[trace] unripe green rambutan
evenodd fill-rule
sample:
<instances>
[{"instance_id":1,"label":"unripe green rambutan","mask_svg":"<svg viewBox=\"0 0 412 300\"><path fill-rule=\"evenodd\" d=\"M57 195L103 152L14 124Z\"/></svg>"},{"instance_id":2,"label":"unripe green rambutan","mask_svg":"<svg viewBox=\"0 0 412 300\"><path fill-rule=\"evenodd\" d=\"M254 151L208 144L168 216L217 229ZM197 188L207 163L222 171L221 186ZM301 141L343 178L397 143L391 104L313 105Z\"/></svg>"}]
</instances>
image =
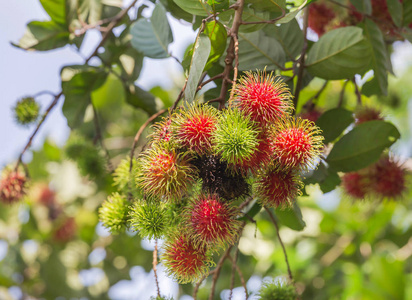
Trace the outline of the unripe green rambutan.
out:
<instances>
[{"instance_id":1,"label":"unripe green rambutan","mask_svg":"<svg viewBox=\"0 0 412 300\"><path fill-rule=\"evenodd\" d=\"M17 122L18 123L22 125L27 125L33 123L38 119L40 107L33 97L25 97L17 102L13 109L14 111L15 118Z\"/></svg>"},{"instance_id":2,"label":"unripe green rambutan","mask_svg":"<svg viewBox=\"0 0 412 300\"><path fill-rule=\"evenodd\" d=\"M211 153L212 149L212 133L215 129L218 118L219 111L213 107L205 104L201 105L195 104L181 110L174 115L172 126L173 133L179 145L196 152L199 154Z\"/></svg>"},{"instance_id":3,"label":"unripe green rambutan","mask_svg":"<svg viewBox=\"0 0 412 300\"><path fill-rule=\"evenodd\" d=\"M254 191L260 201L264 206L271 207L283 207L290 206L301 193L301 189L303 184L298 175L291 170L283 170L277 167L272 167L267 170L258 176L254 186Z\"/></svg>"},{"instance_id":4,"label":"unripe green rambutan","mask_svg":"<svg viewBox=\"0 0 412 300\"><path fill-rule=\"evenodd\" d=\"M166 272L180 283L196 282L205 275L213 264L213 262L205 247L196 247L193 242L188 236L177 233L166 241L163 247L164 251L161 257L161 262L166 268Z\"/></svg>"},{"instance_id":5,"label":"unripe green rambutan","mask_svg":"<svg viewBox=\"0 0 412 300\"><path fill-rule=\"evenodd\" d=\"M258 295L260 300L296 300L297 298L297 294L295 289L292 285L285 283L276 282L272 281L272 282L263 283Z\"/></svg>"},{"instance_id":6,"label":"unripe green rambutan","mask_svg":"<svg viewBox=\"0 0 412 300\"><path fill-rule=\"evenodd\" d=\"M186 211L187 226L184 227L188 230L188 233L196 245L207 245L208 248L221 247L225 247L229 244L233 244L235 241L240 223L236 218L238 212L229 202L224 202L216 195L201 195L192 200Z\"/></svg>"},{"instance_id":7,"label":"unripe green rambutan","mask_svg":"<svg viewBox=\"0 0 412 300\"><path fill-rule=\"evenodd\" d=\"M272 143L273 155L282 168L293 168L303 170L307 170L316 167L316 161L320 156L323 145L323 137L320 128L311 121L306 119L296 118L286 118L273 125L271 133L273 137Z\"/></svg>"},{"instance_id":8,"label":"unripe green rambutan","mask_svg":"<svg viewBox=\"0 0 412 300\"><path fill-rule=\"evenodd\" d=\"M289 115L293 109L293 105L290 99L292 96L287 85L283 82L279 76L274 76L273 73L267 74L266 71L258 71L256 72L245 72L245 76L241 78L235 89L235 105L246 115L250 116L251 120L255 121L263 127L272 123L279 119Z\"/></svg>"},{"instance_id":9,"label":"unripe green rambutan","mask_svg":"<svg viewBox=\"0 0 412 300\"><path fill-rule=\"evenodd\" d=\"M99 209L99 218L103 225L105 227L109 229L111 233L118 233L122 231L127 227L129 216L129 212L130 210L129 205L129 201L123 196L118 193L114 193L108 197L106 201L104 201L102 205Z\"/></svg>"},{"instance_id":10,"label":"unripe green rambutan","mask_svg":"<svg viewBox=\"0 0 412 300\"><path fill-rule=\"evenodd\" d=\"M138 158L139 170L137 179L139 185L147 195L151 197L164 198L181 197L187 190L188 186L192 184L195 171L190 163L189 156L185 153L178 153L173 149L164 145L159 145L151 148L142 153Z\"/></svg>"},{"instance_id":11,"label":"unripe green rambutan","mask_svg":"<svg viewBox=\"0 0 412 300\"><path fill-rule=\"evenodd\" d=\"M161 202L140 200L135 202L130 212L130 217L129 221L131 225L131 228L139 232L139 234L142 238L153 239L158 239L163 237L167 226L168 225L167 210L164 203Z\"/></svg>"},{"instance_id":12,"label":"unripe green rambutan","mask_svg":"<svg viewBox=\"0 0 412 300\"><path fill-rule=\"evenodd\" d=\"M129 171L130 167L130 157L126 158L128 159L123 159L119 164L114 172L113 177L114 185L117 186L118 190L126 194L130 192L135 196L138 196L136 177L138 173L137 160L134 158L131 172Z\"/></svg>"},{"instance_id":13,"label":"unripe green rambutan","mask_svg":"<svg viewBox=\"0 0 412 300\"><path fill-rule=\"evenodd\" d=\"M259 138L258 140L259 131L250 119L250 117L245 115L237 109L235 110L227 109L222 114L218 122L213 136L215 147L215 152L220 155L222 160L227 162L230 166L235 168L245 162L251 159L259 144Z\"/></svg>"}]
</instances>

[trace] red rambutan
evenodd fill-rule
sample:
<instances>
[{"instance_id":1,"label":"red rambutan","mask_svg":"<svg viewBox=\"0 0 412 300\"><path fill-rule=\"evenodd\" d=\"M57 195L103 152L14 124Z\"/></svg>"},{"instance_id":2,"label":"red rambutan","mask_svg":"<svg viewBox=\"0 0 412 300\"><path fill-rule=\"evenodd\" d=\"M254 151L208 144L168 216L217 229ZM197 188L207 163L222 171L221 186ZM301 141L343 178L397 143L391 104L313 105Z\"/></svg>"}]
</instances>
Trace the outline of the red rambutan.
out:
<instances>
[{"instance_id":1,"label":"red rambutan","mask_svg":"<svg viewBox=\"0 0 412 300\"><path fill-rule=\"evenodd\" d=\"M237 230L241 223L235 219L237 212L235 208L228 203L223 201L216 195L201 195L196 198L188 208L187 212L189 227L189 233L196 245L220 246L224 247L228 244L233 244L237 235Z\"/></svg>"},{"instance_id":2,"label":"red rambutan","mask_svg":"<svg viewBox=\"0 0 412 300\"><path fill-rule=\"evenodd\" d=\"M323 35L327 30L328 26L336 16L336 15L332 8L327 5L323 3L315 3L310 4L309 9L308 26L316 33L317 33L319 37Z\"/></svg>"},{"instance_id":3,"label":"red rambutan","mask_svg":"<svg viewBox=\"0 0 412 300\"><path fill-rule=\"evenodd\" d=\"M46 206L50 206L54 204L56 199L56 193L52 190L46 185L41 188L38 198L38 202Z\"/></svg>"},{"instance_id":4,"label":"red rambutan","mask_svg":"<svg viewBox=\"0 0 412 300\"><path fill-rule=\"evenodd\" d=\"M153 129L153 133L149 136L153 142L169 142L171 139L171 125L172 121L170 117L169 116L164 118L163 117L162 121L156 122L151 128Z\"/></svg>"},{"instance_id":5,"label":"red rambutan","mask_svg":"<svg viewBox=\"0 0 412 300\"><path fill-rule=\"evenodd\" d=\"M274 157L278 162L282 168L295 168L305 170L315 167L315 161L320 155L321 150L323 146L323 137L320 128L316 126L313 122L306 119L296 118L285 118L274 125L272 133L273 137L272 146Z\"/></svg>"},{"instance_id":6,"label":"red rambutan","mask_svg":"<svg viewBox=\"0 0 412 300\"><path fill-rule=\"evenodd\" d=\"M389 156L384 156L374 165L372 167L371 176L372 184L372 188L373 192L382 197L391 198L389 199L399 198L405 192L407 188L406 179L407 173L406 169L402 167L399 163Z\"/></svg>"},{"instance_id":7,"label":"red rambutan","mask_svg":"<svg viewBox=\"0 0 412 300\"><path fill-rule=\"evenodd\" d=\"M313 122L316 122L322 114L322 112L318 110L314 109L313 109L309 111L306 111L300 114L300 118L309 120Z\"/></svg>"},{"instance_id":8,"label":"red rambutan","mask_svg":"<svg viewBox=\"0 0 412 300\"><path fill-rule=\"evenodd\" d=\"M276 167L269 168L269 169L258 177L254 189L259 200L264 206L271 207L280 207L290 206L301 193L301 189L303 185L298 175L291 170L282 170Z\"/></svg>"},{"instance_id":9,"label":"red rambutan","mask_svg":"<svg viewBox=\"0 0 412 300\"><path fill-rule=\"evenodd\" d=\"M168 198L182 195L193 181L193 177L194 172L188 158L187 153L179 154L174 150L169 149L166 147L152 147L141 154L138 160L139 167L138 176L138 183L148 196L154 196L159 198L164 197Z\"/></svg>"},{"instance_id":10,"label":"red rambutan","mask_svg":"<svg viewBox=\"0 0 412 300\"><path fill-rule=\"evenodd\" d=\"M58 242L64 243L69 241L74 237L77 228L74 217L69 217L62 221L55 231L53 235L53 239Z\"/></svg>"},{"instance_id":11,"label":"red rambutan","mask_svg":"<svg viewBox=\"0 0 412 300\"><path fill-rule=\"evenodd\" d=\"M294 109L291 100L292 96L286 84L281 81L280 77L273 76L274 73L266 74L266 71L258 71L256 72L245 72L245 76L241 78L235 89L235 105L246 115L250 116L251 120L256 122L262 126L273 123L275 121L287 115Z\"/></svg>"},{"instance_id":12,"label":"red rambutan","mask_svg":"<svg viewBox=\"0 0 412 300\"><path fill-rule=\"evenodd\" d=\"M198 281L203 275L207 274L209 268L213 263L204 246L196 247L192 241L185 235L178 234L165 242L164 251L161 257L162 264L166 267L167 273L175 278L181 283L185 283Z\"/></svg>"},{"instance_id":13,"label":"red rambutan","mask_svg":"<svg viewBox=\"0 0 412 300\"><path fill-rule=\"evenodd\" d=\"M355 113L355 121L356 125L358 125L362 123L374 120L382 120L384 119L380 111L375 108L366 106L361 106L363 107L358 108Z\"/></svg>"},{"instance_id":14,"label":"red rambutan","mask_svg":"<svg viewBox=\"0 0 412 300\"><path fill-rule=\"evenodd\" d=\"M183 109L175 115L175 118L172 127L173 127L173 131L180 145L201 154L209 153L212 148L212 143L211 139L212 133L215 130L218 116L218 110L211 106L205 105L195 105L197 106L192 106L184 110Z\"/></svg>"},{"instance_id":15,"label":"red rambutan","mask_svg":"<svg viewBox=\"0 0 412 300\"><path fill-rule=\"evenodd\" d=\"M1 180L0 185L0 201L6 204L9 204L17 202L22 199L26 192L26 185L27 179L25 175L21 173L17 172L7 172Z\"/></svg>"},{"instance_id":16,"label":"red rambutan","mask_svg":"<svg viewBox=\"0 0 412 300\"><path fill-rule=\"evenodd\" d=\"M357 172L349 172L351 173L346 173L342 176L341 181L341 185L344 190L346 194L355 199L364 199L367 194L369 193L370 181L368 177L367 173L365 174Z\"/></svg>"}]
</instances>

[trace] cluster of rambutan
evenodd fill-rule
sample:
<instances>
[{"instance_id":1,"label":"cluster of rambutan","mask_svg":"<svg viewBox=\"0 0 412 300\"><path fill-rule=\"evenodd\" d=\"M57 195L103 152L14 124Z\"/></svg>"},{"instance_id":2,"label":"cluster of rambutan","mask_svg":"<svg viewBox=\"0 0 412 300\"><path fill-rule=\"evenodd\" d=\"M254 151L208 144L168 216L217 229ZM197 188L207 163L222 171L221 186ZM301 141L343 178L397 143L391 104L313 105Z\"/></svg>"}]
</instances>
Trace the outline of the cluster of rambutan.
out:
<instances>
[{"instance_id":1,"label":"cluster of rambutan","mask_svg":"<svg viewBox=\"0 0 412 300\"><path fill-rule=\"evenodd\" d=\"M164 238L162 262L172 276L181 282L196 281L206 274L213 262L210 256L216 251L236 242L241 226L239 204L245 197L254 196L263 205L269 207L288 206L296 199L302 186L299 173L315 167L323 145L320 129L311 121L291 116L293 109L290 92L281 79L265 72L247 72L240 80L234 91L234 97L227 108L221 111L207 104L188 104L178 109L153 126L154 132L150 135L148 146L133 163L132 173L127 171L131 161L124 160L116 171L115 182L123 193L112 194L100 209L100 218L105 226L115 232L126 226L139 232L142 237L150 239Z\"/></svg>"},{"instance_id":2,"label":"cluster of rambutan","mask_svg":"<svg viewBox=\"0 0 412 300\"><path fill-rule=\"evenodd\" d=\"M7 204L12 204L20 201L26 193L27 179L24 173L18 171L14 171L6 170L3 175L0 182L0 202Z\"/></svg>"}]
</instances>

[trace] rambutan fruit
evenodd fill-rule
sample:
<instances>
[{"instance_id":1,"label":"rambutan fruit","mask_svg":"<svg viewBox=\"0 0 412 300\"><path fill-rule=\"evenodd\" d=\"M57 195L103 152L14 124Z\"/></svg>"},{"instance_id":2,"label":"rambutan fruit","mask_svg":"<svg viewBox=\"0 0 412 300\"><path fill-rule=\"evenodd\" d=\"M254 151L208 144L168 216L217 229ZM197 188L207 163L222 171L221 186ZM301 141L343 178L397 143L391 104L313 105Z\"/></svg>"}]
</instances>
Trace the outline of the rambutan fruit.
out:
<instances>
[{"instance_id":1,"label":"rambutan fruit","mask_svg":"<svg viewBox=\"0 0 412 300\"><path fill-rule=\"evenodd\" d=\"M151 126L153 133L148 136L148 137L151 141L155 143L158 142L170 142L172 139L172 134L171 130L172 118L169 116L165 117L161 120L162 121L157 122Z\"/></svg>"},{"instance_id":2,"label":"rambutan fruit","mask_svg":"<svg viewBox=\"0 0 412 300\"><path fill-rule=\"evenodd\" d=\"M312 122L316 122L322 114L322 112L318 110L315 108L316 109L309 110L304 112L300 114L300 118L302 119L306 119L312 121Z\"/></svg>"},{"instance_id":3,"label":"rambutan fruit","mask_svg":"<svg viewBox=\"0 0 412 300\"><path fill-rule=\"evenodd\" d=\"M104 201L102 205L99 209L99 218L103 225L105 227L109 229L111 233L118 233L125 229L128 223L128 215L130 210L129 205L129 201L123 196L118 193L114 193L108 197L106 201Z\"/></svg>"},{"instance_id":4,"label":"rambutan fruit","mask_svg":"<svg viewBox=\"0 0 412 300\"><path fill-rule=\"evenodd\" d=\"M292 96L286 84L278 76L274 76L273 73L267 74L266 71L259 71L255 72L245 72L245 76L241 77L240 82L236 85L234 93L235 95L235 106L244 113L244 115L250 116L251 120L258 123L263 127L291 113L293 109L293 105L290 99Z\"/></svg>"},{"instance_id":5,"label":"rambutan fruit","mask_svg":"<svg viewBox=\"0 0 412 300\"><path fill-rule=\"evenodd\" d=\"M393 199L400 198L404 193L407 189L407 170L390 156L383 156L377 163L372 166L371 175L372 186L371 186L373 193L381 197L386 198Z\"/></svg>"},{"instance_id":6,"label":"rambutan fruit","mask_svg":"<svg viewBox=\"0 0 412 300\"><path fill-rule=\"evenodd\" d=\"M16 120L18 124L24 125L28 125L35 122L38 118L39 116L40 106L33 97L25 97L17 102L13 109L14 110L15 120Z\"/></svg>"},{"instance_id":7,"label":"rambutan fruit","mask_svg":"<svg viewBox=\"0 0 412 300\"><path fill-rule=\"evenodd\" d=\"M336 15L333 9L325 3L320 3L316 2L310 4L309 8L308 25L314 32L318 34L319 37L323 35L327 30L329 26L333 19L335 19Z\"/></svg>"},{"instance_id":8,"label":"rambutan fruit","mask_svg":"<svg viewBox=\"0 0 412 300\"><path fill-rule=\"evenodd\" d=\"M11 171L6 171L3 177L0 182L0 201L6 204L10 204L15 203L21 200L26 193L26 189L27 179L23 173Z\"/></svg>"},{"instance_id":9,"label":"rambutan fruit","mask_svg":"<svg viewBox=\"0 0 412 300\"><path fill-rule=\"evenodd\" d=\"M251 159L259 144L258 136L260 132L259 131L251 120L249 116L244 115L241 111L236 110L227 109L222 114L217 124L216 129L213 134L215 152L219 154L222 160L226 161L231 166L237 166Z\"/></svg>"},{"instance_id":10,"label":"rambutan fruit","mask_svg":"<svg viewBox=\"0 0 412 300\"><path fill-rule=\"evenodd\" d=\"M127 194L131 193L135 197L139 195L137 188L137 184L136 179L138 173L137 160L135 157L133 160L132 169L130 173L130 157L122 160L117 167L114 172L113 177L113 183L117 188L121 192Z\"/></svg>"},{"instance_id":11,"label":"rambutan fruit","mask_svg":"<svg viewBox=\"0 0 412 300\"><path fill-rule=\"evenodd\" d=\"M131 228L139 232L139 234L142 238L153 239L157 239L162 238L165 232L167 223L168 223L167 216L167 210L164 203L155 201L146 201L140 200L135 202L130 212L130 217L129 221L131 225Z\"/></svg>"},{"instance_id":12,"label":"rambutan fruit","mask_svg":"<svg viewBox=\"0 0 412 300\"><path fill-rule=\"evenodd\" d=\"M44 185L46 186L42 186L39 192L38 197L38 202L48 207L54 205L56 200L56 195L55 191L52 190L48 187L50 186Z\"/></svg>"},{"instance_id":13,"label":"rambutan fruit","mask_svg":"<svg viewBox=\"0 0 412 300\"><path fill-rule=\"evenodd\" d=\"M282 168L294 168L302 170L307 170L315 167L316 160L319 158L323 144L323 137L320 128L311 121L299 118L285 118L274 125L271 133L273 137L272 146L274 157Z\"/></svg>"},{"instance_id":14,"label":"rambutan fruit","mask_svg":"<svg viewBox=\"0 0 412 300\"><path fill-rule=\"evenodd\" d=\"M367 173L353 172L345 173L341 178L341 185L346 194L351 197L355 199L364 199L369 192L370 188L370 181Z\"/></svg>"},{"instance_id":15,"label":"rambutan fruit","mask_svg":"<svg viewBox=\"0 0 412 300\"><path fill-rule=\"evenodd\" d=\"M364 106L357 108L355 112L355 124L358 125L363 123L366 122L374 120L382 120L384 119L381 113L378 109L371 107L367 106Z\"/></svg>"},{"instance_id":16,"label":"rambutan fruit","mask_svg":"<svg viewBox=\"0 0 412 300\"><path fill-rule=\"evenodd\" d=\"M161 198L163 197L169 199L173 197L178 197L185 193L188 187L193 181L193 176L195 171L190 163L189 156L185 153L178 153L173 149L164 145L154 146L141 154L138 159L139 169L137 180L138 184L148 196L153 197Z\"/></svg>"},{"instance_id":17,"label":"rambutan fruit","mask_svg":"<svg viewBox=\"0 0 412 300\"><path fill-rule=\"evenodd\" d=\"M71 240L75 236L77 229L76 223L74 218L72 217L68 217L62 220L61 220L53 234L53 240L57 242L64 243L65 243Z\"/></svg>"},{"instance_id":18,"label":"rambutan fruit","mask_svg":"<svg viewBox=\"0 0 412 300\"><path fill-rule=\"evenodd\" d=\"M181 110L174 115L174 119L172 125L172 129L179 145L200 154L210 153L212 149L212 138L211 140L212 133L215 129L218 118L219 111L213 107L208 105L199 105L195 104Z\"/></svg>"},{"instance_id":19,"label":"rambutan fruit","mask_svg":"<svg viewBox=\"0 0 412 300\"><path fill-rule=\"evenodd\" d=\"M291 205L301 193L301 189L303 184L298 175L293 170L282 170L281 168L272 166L258 176L254 186L254 192L258 197L259 201L265 206L270 207L286 207Z\"/></svg>"},{"instance_id":20,"label":"rambutan fruit","mask_svg":"<svg viewBox=\"0 0 412 300\"><path fill-rule=\"evenodd\" d=\"M186 210L187 220L187 230L193 241L197 245L206 245L209 247L224 247L235 242L235 241L240 223L237 219L236 221L237 211L229 202L224 202L216 195L201 194L193 200Z\"/></svg>"},{"instance_id":21,"label":"rambutan fruit","mask_svg":"<svg viewBox=\"0 0 412 300\"><path fill-rule=\"evenodd\" d=\"M209 155L194 158L193 163L198 170L198 176L202 181L202 190L206 193L219 195L222 198L229 200L243 196L249 193L249 186L242 174L233 172L227 172L228 166L226 162L221 160L219 156Z\"/></svg>"},{"instance_id":22,"label":"rambutan fruit","mask_svg":"<svg viewBox=\"0 0 412 300\"><path fill-rule=\"evenodd\" d=\"M163 246L164 251L161 256L162 263L166 268L166 272L181 283L196 282L206 274L213 263L205 246L196 247L192 240L186 235L177 233L168 239Z\"/></svg>"},{"instance_id":23,"label":"rambutan fruit","mask_svg":"<svg viewBox=\"0 0 412 300\"><path fill-rule=\"evenodd\" d=\"M259 299L264 300L294 300L298 299L297 295L296 290L293 285L289 284L286 282L282 282L278 281L274 281L268 282L263 283L258 295L259 295Z\"/></svg>"}]
</instances>

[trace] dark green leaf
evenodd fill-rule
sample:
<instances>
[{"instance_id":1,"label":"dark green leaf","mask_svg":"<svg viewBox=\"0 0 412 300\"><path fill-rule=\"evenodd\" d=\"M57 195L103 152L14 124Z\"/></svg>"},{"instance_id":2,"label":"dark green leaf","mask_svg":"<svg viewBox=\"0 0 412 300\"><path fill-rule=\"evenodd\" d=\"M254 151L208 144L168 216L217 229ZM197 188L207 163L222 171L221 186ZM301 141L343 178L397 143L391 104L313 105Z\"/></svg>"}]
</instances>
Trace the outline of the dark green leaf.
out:
<instances>
[{"instance_id":1,"label":"dark green leaf","mask_svg":"<svg viewBox=\"0 0 412 300\"><path fill-rule=\"evenodd\" d=\"M285 7L286 1L284 0L246 0L244 4L248 5L256 11L281 12Z\"/></svg>"},{"instance_id":2,"label":"dark green leaf","mask_svg":"<svg viewBox=\"0 0 412 300\"><path fill-rule=\"evenodd\" d=\"M224 26L219 22L212 21L207 23L204 32L209 38L211 43L211 48L209 57L206 65L205 70L209 69L215 62L219 60L219 59L226 49L227 35L226 28L225 30Z\"/></svg>"},{"instance_id":3,"label":"dark green leaf","mask_svg":"<svg viewBox=\"0 0 412 300\"><path fill-rule=\"evenodd\" d=\"M207 4L211 6L214 12L219 12L225 10L229 8L230 2L229 0L207 0Z\"/></svg>"},{"instance_id":4,"label":"dark green leaf","mask_svg":"<svg viewBox=\"0 0 412 300\"><path fill-rule=\"evenodd\" d=\"M369 46L362 33L362 29L357 27L349 26L342 28L334 29L322 36L317 43L315 43L309 51L306 63L309 72L313 75L324 79L331 80L351 78L356 74L362 74L369 68L371 60L371 51Z\"/></svg>"},{"instance_id":5,"label":"dark green leaf","mask_svg":"<svg viewBox=\"0 0 412 300\"><path fill-rule=\"evenodd\" d=\"M360 12L362 12L366 14L371 14L372 12L372 7L371 0L350 0L351 4Z\"/></svg>"},{"instance_id":6,"label":"dark green leaf","mask_svg":"<svg viewBox=\"0 0 412 300\"><path fill-rule=\"evenodd\" d=\"M18 44L12 44L15 46L27 50L32 50L45 51L54 49L62 47L69 43L69 36L70 34L63 26L58 24L53 21L32 21L27 25L27 29L23 37L20 39Z\"/></svg>"},{"instance_id":7,"label":"dark green leaf","mask_svg":"<svg viewBox=\"0 0 412 300\"><path fill-rule=\"evenodd\" d=\"M262 208L261 204L256 200L258 199L254 199L254 201L250 204L243 210L244 216L238 219L238 220L243 221L248 221L260 212Z\"/></svg>"},{"instance_id":8,"label":"dark green leaf","mask_svg":"<svg viewBox=\"0 0 412 300\"><path fill-rule=\"evenodd\" d=\"M160 0L160 1L164 6L168 12L172 14L172 16L178 19L182 19L188 22L192 22L193 21L193 17L192 14L189 13L180 8L173 0Z\"/></svg>"},{"instance_id":9,"label":"dark green leaf","mask_svg":"<svg viewBox=\"0 0 412 300\"><path fill-rule=\"evenodd\" d=\"M119 57L118 59L120 63L120 67L122 71L122 77L124 77L128 79L128 81L133 82L139 77L143 64L143 55L134 49L132 48L127 48Z\"/></svg>"},{"instance_id":10,"label":"dark green leaf","mask_svg":"<svg viewBox=\"0 0 412 300\"><path fill-rule=\"evenodd\" d=\"M133 85L131 85L126 88L126 102L137 108L140 108L147 112L150 115L156 113L157 109L155 101L155 97L153 95L137 86Z\"/></svg>"},{"instance_id":11,"label":"dark green leaf","mask_svg":"<svg viewBox=\"0 0 412 300\"><path fill-rule=\"evenodd\" d=\"M394 23L397 27L402 27L403 19L403 8L402 4L400 0L386 0L388 10L391 16Z\"/></svg>"},{"instance_id":12,"label":"dark green leaf","mask_svg":"<svg viewBox=\"0 0 412 300\"><path fill-rule=\"evenodd\" d=\"M278 42L282 45L283 49L290 59L294 59L301 53L303 45L303 35L302 31L299 26L298 22L295 20L293 20L280 26L274 25L269 25L264 28L264 32L269 36L276 38Z\"/></svg>"},{"instance_id":13,"label":"dark green leaf","mask_svg":"<svg viewBox=\"0 0 412 300\"><path fill-rule=\"evenodd\" d=\"M106 73L95 67L82 65L80 66L74 66L64 67L61 72L62 84L62 89L65 99L63 107L63 113L67 119L69 127L73 129L79 126L83 121L85 112L87 107L91 102L91 92L101 86L104 82L106 78Z\"/></svg>"},{"instance_id":14,"label":"dark green leaf","mask_svg":"<svg viewBox=\"0 0 412 300\"><path fill-rule=\"evenodd\" d=\"M185 101L190 102L194 101L195 95L198 85L201 76L203 72L211 50L211 43L209 38L205 35L201 34L197 39L194 48L193 56L191 62L189 75L185 91Z\"/></svg>"},{"instance_id":15,"label":"dark green leaf","mask_svg":"<svg viewBox=\"0 0 412 300\"><path fill-rule=\"evenodd\" d=\"M412 23L412 1L403 1L403 25L406 26L407 26Z\"/></svg>"},{"instance_id":16,"label":"dark green leaf","mask_svg":"<svg viewBox=\"0 0 412 300\"><path fill-rule=\"evenodd\" d=\"M270 13L267 11L256 11L248 7L245 7L242 14L242 21L247 22L257 22L266 21L270 20ZM243 25L239 28L239 32L246 33L258 31L266 26L266 24L262 23L264 24L257 24ZM230 22L230 27L232 23L233 22Z\"/></svg>"},{"instance_id":17,"label":"dark green leaf","mask_svg":"<svg viewBox=\"0 0 412 300\"><path fill-rule=\"evenodd\" d=\"M307 178L304 181L305 184L319 184L320 188L321 189L323 193L327 193L333 190L339 185L341 181L339 175L334 171L327 167L325 164L321 162L317 169Z\"/></svg>"},{"instance_id":18,"label":"dark green leaf","mask_svg":"<svg viewBox=\"0 0 412 300\"><path fill-rule=\"evenodd\" d=\"M64 0L40 0L40 2L44 9L50 17L52 21L62 25L66 25L66 1Z\"/></svg>"},{"instance_id":19,"label":"dark green leaf","mask_svg":"<svg viewBox=\"0 0 412 300\"><path fill-rule=\"evenodd\" d=\"M213 13L213 10L211 6L207 4L207 1L203 0L174 0L175 3L181 8L185 11L191 14L199 16L203 16L205 17Z\"/></svg>"},{"instance_id":20,"label":"dark green leaf","mask_svg":"<svg viewBox=\"0 0 412 300\"><path fill-rule=\"evenodd\" d=\"M390 123L385 122L383 121L375 120L360 124L340 139L334 146L327 158L327 161L330 167L336 171L349 172L359 170L378 160L381 154L384 149L391 146L400 136L400 134L396 127Z\"/></svg>"},{"instance_id":21,"label":"dark green leaf","mask_svg":"<svg viewBox=\"0 0 412 300\"><path fill-rule=\"evenodd\" d=\"M281 45L275 38L266 36L261 30L255 33L239 33L239 70L249 70L264 69L266 66L268 70L271 70L283 67L286 59L285 54Z\"/></svg>"},{"instance_id":22,"label":"dark green leaf","mask_svg":"<svg viewBox=\"0 0 412 300\"><path fill-rule=\"evenodd\" d=\"M332 142L341 135L344 130L352 123L355 122L351 112L347 110L340 108L335 108L330 110L329 110L322 114L316 122L316 125L322 129L322 134L325 138L324 143L326 144Z\"/></svg>"},{"instance_id":23,"label":"dark green leaf","mask_svg":"<svg viewBox=\"0 0 412 300\"><path fill-rule=\"evenodd\" d=\"M146 56L153 58L165 58L169 56L168 51L168 46L173 40L173 35L167 20L165 8L159 3L158 3L155 8L151 17L150 20L143 18L140 19L131 26L130 32L132 36L131 45Z\"/></svg>"},{"instance_id":24,"label":"dark green leaf","mask_svg":"<svg viewBox=\"0 0 412 300\"><path fill-rule=\"evenodd\" d=\"M283 209L284 208L276 208L274 211L276 216L281 224L290 228L294 230L299 231L303 230L306 225L304 221L303 222L302 214L300 208L297 204L298 203L294 202L292 207Z\"/></svg>"}]
</instances>

